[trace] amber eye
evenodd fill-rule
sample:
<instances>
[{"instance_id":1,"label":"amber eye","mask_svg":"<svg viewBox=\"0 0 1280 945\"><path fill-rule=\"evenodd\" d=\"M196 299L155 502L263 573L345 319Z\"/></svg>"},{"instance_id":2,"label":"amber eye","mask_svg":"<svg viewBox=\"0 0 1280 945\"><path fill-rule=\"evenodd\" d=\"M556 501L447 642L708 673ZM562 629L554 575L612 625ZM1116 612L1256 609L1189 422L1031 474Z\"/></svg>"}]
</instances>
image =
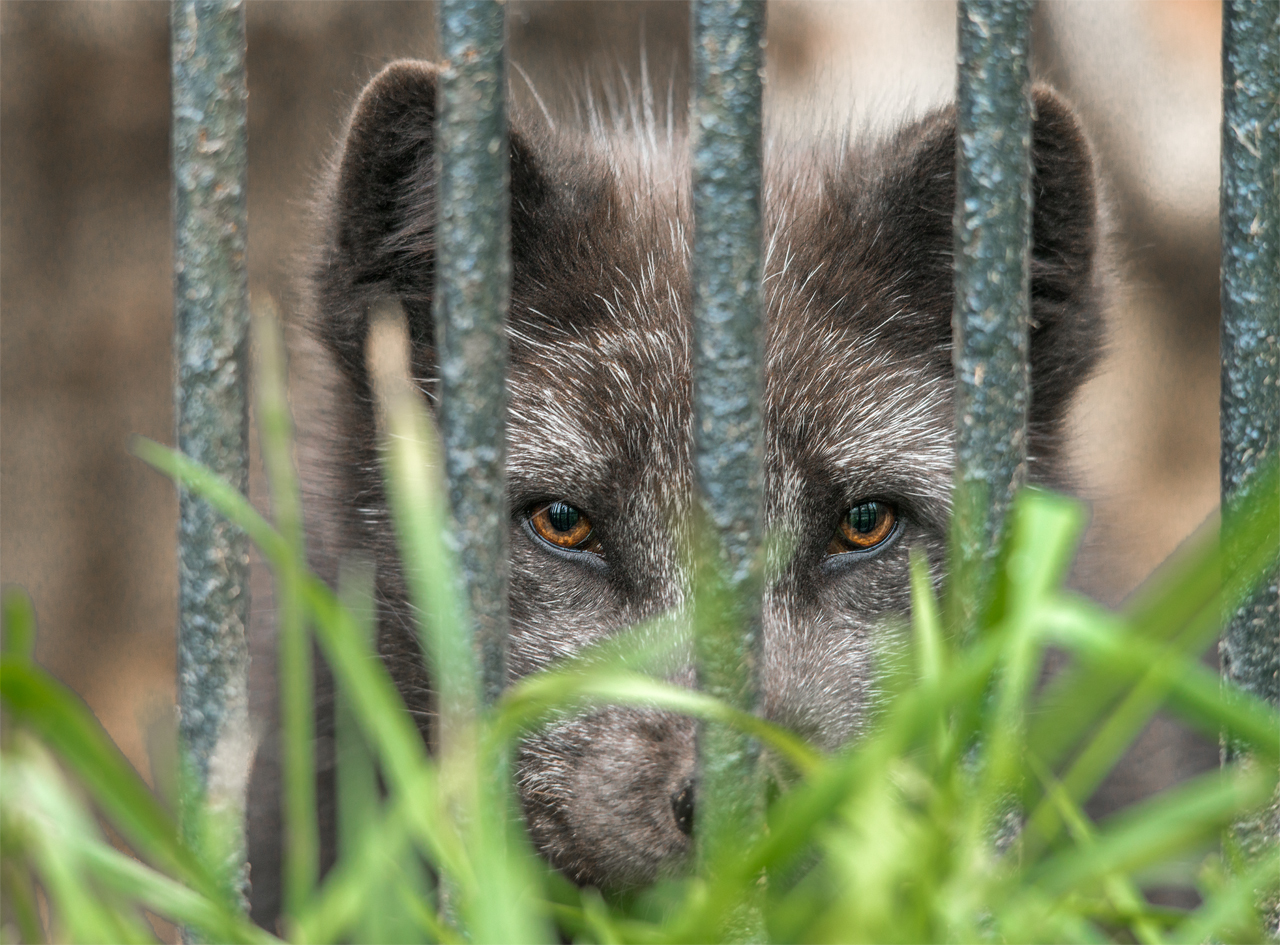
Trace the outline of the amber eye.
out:
<instances>
[{"instance_id":1,"label":"amber eye","mask_svg":"<svg viewBox=\"0 0 1280 945\"><path fill-rule=\"evenodd\" d=\"M593 538L593 528L589 519L580 510L565 502L557 500L535 510L530 517L530 525L538 536L561 548L573 550L599 551L599 543Z\"/></svg>"},{"instance_id":2,"label":"amber eye","mask_svg":"<svg viewBox=\"0 0 1280 945\"><path fill-rule=\"evenodd\" d=\"M860 503L851 508L842 520L839 529L828 547L828 554L839 554L845 552L870 549L884 542L893 531L897 519L893 508L885 503L872 500Z\"/></svg>"}]
</instances>

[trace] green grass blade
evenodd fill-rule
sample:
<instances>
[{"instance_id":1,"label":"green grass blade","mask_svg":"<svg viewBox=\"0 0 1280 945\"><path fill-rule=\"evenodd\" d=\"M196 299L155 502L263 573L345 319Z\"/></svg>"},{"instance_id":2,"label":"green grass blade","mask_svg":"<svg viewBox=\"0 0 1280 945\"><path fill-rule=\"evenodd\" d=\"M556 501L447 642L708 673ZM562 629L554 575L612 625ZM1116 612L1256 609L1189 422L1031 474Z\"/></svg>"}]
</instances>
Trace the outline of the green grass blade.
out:
<instances>
[{"instance_id":1,"label":"green grass blade","mask_svg":"<svg viewBox=\"0 0 1280 945\"><path fill-rule=\"evenodd\" d=\"M1128 633L1116 618L1087 602L1067 600L1055 604L1044 615L1052 637L1077 657L1081 678L1094 670L1109 679L1126 678L1134 681L1125 698L1105 717L1060 779L1065 791L1078 803L1090 795L1154 712L1164 704L1210 736L1225 730L1242 742L1255 746L1265 760L1280 761L1280 714L1257 698L1223 686L1217 676L1178 647L1161 646ZM1061 824L1054 804L1042 803L1032 812L1024 837L1024 851L1033 858L1054 839ZM1051 693L1038 709L1050 716L1057 710L1059 694ZM1047 765L1038 742L1032 741L1038 758Z\"/></svg>"},{"instance_id":2,"label":"green grass blade","mask_svg":"<svg viewBox=\"0 0 1280 945\"><path fill-rule=\"evenodd\" d=\"M34 609L31 599L23 589L18 587L8 587L3 590L3 595L0 599L0 609L2 616L3 641L0 647L6 659L29 662L34 659L35 631L36 627Z\"/></svg>"},{"instance_id":3,"label":"green grass blade","mask_svg":"<svg viewBox=\"0 0 1280 945\"><path fill-rule=\"evenodd\" d=\"M1011 510L1005 551L999 559L1003 566L996 582L1006 626L1005 648L985 726L979 742L980 781L973 809L971 840L975 845L985 843L981 834L990 830L989 819L1020 778L1028 700L1042 665L1045 641L1039 627L1039 615L1044 603L1064 580L1086 521L1079 503L1031 489L1019 492Z\"/></svg>"},{"instance_id":4,"label":"green grass blade","mask_svg":"<svg viewBox=\"0 0 1280 945\"><path fill-rule=\"evenodd\" d=\"M368 744L375 749L379 766L387 780L389 789L394 796L414 795L423 809L434 810L438 803L435 765L427 759L426 747L386 669L368 642L358 622L339 602L331 589L313 575L305 583L304 596L313 616L316 636L337 683L346 692ZM457 854L448 852L451 847L440 830L431 824L428 836L423 837L433 858L444 857L443 862L448 865ZM430 819L411 818L412 825L430 824Z\"/></svg>"},{"instance_id":5,"label":"green grass blade","mask_svg":"<svg viewBox=\"0 0 1280 945\"><path fill-rule=\"evenodd\" d=\"M427 764L425 746L408 715L392 681L363 636L355 619L344 609L331 589L313 574L305 577L301 593L315 626L315 633L327 661L341 684L348 686L362 727L379 752L379 762L385 766L384 774L403 784L415 783L420 769ZM261 550L273 569L288 559L290 548L279 532L256 511L240 493L199 464L164 446L138 436L132 440L132 450L143 460L209 502L226 518L244 530Z\"/></svg>"},{"instance_id":6,"label":"green grass blade","mask_svg":"<svg viewBox=\"0 0 1280 945\"><path fill-rule=\"evenodd\" d=\"M1212 521L1198 531L1196 543L1185 554L1179 553L1157 571L1158 579L1146 583L1125 608L1124 612L1141 636L1158 636L1163 626L1177 623L1183 615L1197 613L1220 595L1223 614L1233 609L1250 595L1262 580L1274 572L1280 545L1280 455L1273 455L1255 474L1246 492L1236 498L1236 513L1214 530ZM1222 548L1232 548L1230 559L1224 560Z\"/></svg>"},{"instance_id":7,"label":"green grass blade","mask_svg":"<svg viewBox=\"0 0 1280 945\"><path fill-rule=\"evenodd\" d=\"M285 538L252 506L244 495L201 464L172 449L141 436L133 436L130 441L131 452L156 470L208 502L222 515L245 532L260 549L274 571L286 566L292 552Z\"/></svg>"},{"instance_id":8,"label":"green grass blade","mask_svg":"<svg viewBox=\"0 0 1280 945\"><path fill-rule=\"evenodd\" d=\"M1234 737L1249 743L1254 750L1268 757L1280 756L1280 741L1277 737L1277 726L1280 722L1276 709L1249 693L1233 688L1224 688L1218 676L1196 659L1161 646L1127 636L1115 618L1088 602L1079 599L1060 601L1045 613L1052 638L1078 656L1087 670L1107 671L1136 681L1153 674L1168 686L1170 707L1180 712L1188 722L1197 723L1208 733L1225 728Z\"/></svg>"},{"instance_id":9,"label":"green grass blade","mask_svg":"<svg viewBox=\"0 0 1280 945\"><path fill-rule=\"evenodd\" d=\"M929 573L928 560L919 548L911 548L910 564L912 622L917 663L916 672L920 682L935 685L944 677L949 661L946 640L942 632L937 600Z\"/></svg>"},{"instance_id":10,"label":"green grass blade","mask_svg":"<svg viewBox=\"0 0 1280 945\"><path fill-rule=\"evenodd\" d=\"M1021 790L1027 704L1038 677L1044 654L1044 641L1038 619L1045 600L1058 589L1066 574L1086 520L1078 503L1035 490L1025 490L1018 495L1011 510L1005 549L998 559L1003 568L997 573L996 592L1004 618L1003 651L976 756L978 771L976 791L968 803L970 813L965 837L969 854L981 860L989 856L987 848L1001 832L1000 820L1007 819L1015 794Z\"/></svg>"},{"instance_id":11,"label":"green grass blade","mask_svg":"<svg viewBox=\"0 0 1280 945\"><path fill-rule=\"evenodd\" d=\"M912 548L910 560L911 603L911 619L915 660L915 678L907 683L937 688L949 670L953 656L949 643L942 629L938 602L930 575L928 559L920 549ZM935 727L932 750L934 763L939 765L954 748L950 734L949 718L940 704Z\"/></svg>"},{"instance_id":12,"label":"green grass blade","mask_svg":"<svg viewBox=\"0 0 1280 945\"><path fill-rule=\"evenodd\" d=\"M376 747L384 772L396 785L418 784L417 777L427 763L425 745L409 717L392 680L367 643L356 621L342 606L330 588L313 574L304 576L301 595L315 626L314 630L325 657L339 683L346 686L370 744ZM286 562L291 552L285 538L250 505L243 495L199 464L170 449L144 438L135 437L131 447L138 457L208 501L226 518L244 530L261 550L273 570Z\"/></svg>"},{"instance_id":13,"label":"green grass blade","mask_svg":"<svg viewBox=\"0 0 1280 945\"><path fill-rule=\"evenodd\" d=\"M368 934L357 933L359 941L409 943L438 942L449 939L454 932L441 919L430 903L431 881L421 860L415 850L406 850L391 866L389 872L388 895L383 898L384 907L368 911L364 925Z\"/></svg>"},{"instance_id":14,"label":"green grass blade","mask_svg":"<svg viewBox=\"0 0 1280 945\"><path fill-rule=\"evenodd\" d=\"M368 644L356 621L341 605L329 587L313 575L305 575L301 586L302 597L313 622L315 636L338 684L348 693L353 709L393 794L411 793L418 801L405 821L406 828L433 864L463 871L461 848L444 834L430 812L438 809L436 777L424 744L386 670ZM135 437L131 448L141 459L197 494L250 536L275 571L287 566L292 551L283 536L250 505L243 495L199 464L153 441ZM312 923L301 913L297 920L301 927L310 927Z\"/></svg>"},{"instance_id":15,"label":"green grass blade","mask_svg":"<svg viewBox=\"0 0 1280 945\"><path fill-rule=\"evenodd\" d=\"M1125 622L1097 608L1080 607L1074 621L1080 639L1097 637L1087 627L1105 627L1113 644L1108 661L1076 652L1087 665L1074 665L1049 687L1039 701L1040 709L1031 739L1044 759L1056 766L1075 754L1080 771L1070 779L1072 792L1091 791L1119 757L1115 752L1124 750L1171 692L1170 684L1178 678L1168 667L1185 665L1188 657L1197 658L1217 633L1220 622L1220 605L1214 600L1203 611L1184 620L1172 638L1152 640ZM1145 656L1141 663L1125 657L1126 647ZM1080 767L1079 758L1088 752L1093 760ZM1054 729L1053 719L1061 720L1061 728Z\"/></svg>"},{"instance_id":16,"label":"green grass blade","mask_svg":"<svg viewBox=\"0 0 1280 945\"><path fill-rule=\"evenodd\" d=\"M1203 775L1133 807L1103 823L1092 848L1059 853L1029 872L1028 884L1049 895L1062 895L1116 873L1131 873L1211 839L1240 812L1267 801L1280 774L1254 766L1247 770L1231 769Z\"/></svg>"},{"instance_id":17,"label":"green grass blade","mask_svg":"<svg viewBox=\"0 0 1280 945\"><path fill-rule=\"evenodd\" d=\"M133 909L120 907L101 896L101 890L91 880L80 850L84 844L106 844L88 812L73 798L64 778L47 752L28 739L21 739L18 751L6 753L4 771L0 778L0 795L5 797L4 830L19 834L45 893L52 927L60 926L67 939L80 942L142 942L155 940Z\"/></svg>"},{"instance_id":18,"label":"green grass blade","mask_svg":"<svg viewBox=\"0 0 1280 945\"><path fill-rule=\"evenodd\" d=\"M1221 886L1205 898L1200 907L1172 932L1169 940L1187 945L1198 945L1205 942L1242 942L1247 943L1265 941L1259 892L1274 887L1280 880L1280 849L1273 846L1272 850L1239 874L1225 877Z\"/></svg>"},{"instance_id":19,"label":"green grass blade","mask_svg":"<svg viewBox=\"0 0 1280 945\"><path fill-rule=\"evenodd\" d=\"M342 855L335 867L327 874L312 900L302 911L294 931L297 940L311 942L341 941L365 920L367 911L385 890L388 874L405 856L414 854L415 835L420 832L421 809L424 798L430 799L437 791L434 772L424 772L420 783L421 793L414 792L415 784L409 784L384 805L380 814L357 839L357 846ZM461 868L444 857L440 857L457 872ZM439 929L446 929L447 925L437 917L435 921ZM442 940L457 934L450 929L446 935L436 937Z\"/></svg>"},{"instance_id":20,"label":"green grass blade","mask_svg":"<svg viewBox=\"0 0 1280 945\"><path fill-rule=\"evenodd\" d=\"M69 942L86 943L138 943L155 941L140 926L137 921L127 921L125 916L100 900L78 869L77 864L66 846L43 837L32 845L33 858L39 865L41 884L47 896L51 917L62 930L58 938Z\"/></svg>"},{"instance_id":21,"label":"green grass blade","mask_svg":"<svg viewBox=\"0 0 1280 945\"><path fill-rule=\"evenodd\" d=\"M384 471L410 596L420 617L418 627L431 668L437 699L438 751L445 805L439 810L444 828L456 831L463 841L475 877L484 884L483 890L463 876L443 875L442 888L475 941L544 941L551 933L529 892L538 882L520 851L511 847L510 773L505 753L490 741L491 751L480 751L479 733L480 683L468 612L451 553L444 540L448 517L444 488L440 480L441 453L425 404L409 378L408 340L399 303L388 301L379 306L371 319L370 362L384 436Z\"/></svg>"},{"instance_id":22,"label":"green grass blade","mask_svg":"<svg viewBox=\"0 0 1280 945\"><path fill-rule=\"evenodd\" d=\"M379 309L371 326L370 359L384 436L384 474L410 595L421 617L417 622L424 653L430 661L437 686L442 730L450 727L455 716L459 727L469 725L476 716L479 699L476 659L467 628L468 619L453 557L443 539L448 527L447 505L441 476L442 460L437 436L420 398L409 380L407 341L397 303L389 309Z\"/></svg>"},{"instance_id":23,"label":"green grass blade","mask_svg":"<svg viewBox=\"0 0 1280 945\"><path fill-rule=\"evenodd\" d=\"M847 748L815 768L804 782L779 798L770 812L768 833L757 849L742 855L747 869L780 868L810 843L816 828L865 784L888 771L893 759L909 754L930 737L940 709L980 697L1005 644L1001 633L993 633L957 654L954 665L937 687L923 686L901 693L877 721L877 727L865 740Z\"/></svg>"},{"instance_id":24,"label":"green grass blade","mask_svg":"<svg viewBox=\"0 0 1280 945\"><path fill-rule=\"evenodd\" d=\"M1159 945L1165 938L1146 914L1145 903L1141 893L1125 874L1116 873L1106 876L1103 881L1105 894L1129 928L1136 941L1149 945ZM1087 817L1056 778L1033 758L1030 765L1043 786L1046 799L1056 807L1073 840L1079 848L1092 848L1096 842L1093 829Z\"/></svg>"},{"instance_id":25,"label":"green grass blade","mask_svg":"<svg viewBox=\"0 0 1280 945\"><path fill-rule=\"evenodd\" d=\"M1280 465L1273 461L1260 475L1257 484L1243 504L1245 511L1234 520L1220 540L1217 521L1206 522L1132 597L1120 615L1121 623L1110 623L1126 636L1149 644L1177 640L1180 651L1196 657L1213 641L1232 602L1240 600L1275 567L1280 539ZM1096 665L1084 673L1067 671L1048 688L1043 705L1055 707L1034 723L1030 736L1042 758L1055 768L1069 755L1079 750L1081 741L1138 680L1130 674L1108 672L1105 665ZM1243 551L1224 570L1221 548L1228 544Z\"/></svg>"},{"instance_id":26,"label":"green grass blade","mask_svg":"<svg viewBox=\"0 0 1280 945\"><path fill-rule=\"evenodd\" d=\"M1004 609L1007 613L1030 612L1042 601L1057 591L1068 574L1087 520L1084 508L1078 501L1040 489L1023 489L1013 502L1008 549L1000 578L1005 585L1003 592L1009 600Z\"/></svg>"},{"instance_id":27,"label":"green grass blade","mask_svg":"<svg viewBox=\"0 0 1280 945\"><path fill-rule=\"evenodd\" d=\"M6 924L12 919L21 941L28 944L45 942L47 938L40 918L36 890L28 862L19 863L10 857L7 849L4 861L0 868L0 889L4 892L1 900L6 908L0 920ZM21 855L22 850L15 850L14 854Z\"/></svg>"},{"instance_id":28,"label":"green grass blade","mask_svg":"<svg viewBox=\"0 0 1280 945\"><path fill-rule=\"evenodd\" d=\"M126 900L137 903L148 910L177 924L201 931L207 941L245 943L271 943L279 940L240 915L230 914L207 898L103 843L85 844L79 852L96 880Z\"/></svg>"},{"instance_id":29,"label":"green grass blade","mask_svg":"<svg viewBox=\"0 0 1280 945\"><path fill-rule=\"evenodd\" d=\"M357 849L359 837L377 820L381 800L378 787L376 767L355 714L352 697L343 686L337 686L335 696L336 777L339 857ZM373 573L369 567L344 565L340 574L339 585L342 604L354 618L358 628L372 651L374 644Z\"/></svg>"},{"instance_id":30,"label":"green grass blade","mask_svg":"<svg viewBox=\"0 0 1280 945\"><path fill-rule=\"evenodd\" d=\"M361 839L379 825L381 800L374 758L359 726L350 696L340 684L335 691L335 728L338 855L342 858L359 854ZM402 882L366 882L359 919L350 932L357 941L412 941L405 927L406 911ZM347 563L340 569L339 586L343 606L354 617L369 646L374 647L375 617L373 601L373 573L371 567ZM401 869L410 866L417 852L400 843L396 856L390 856L384 851L383 863L399 864ZM383 866L389 880L397 876L396 868ZM425 897L425 888L417 895Z\"/></svg>"},{"instance_id":31,"label":"green grass blade","mask_svg":"<svg viewBox=\"0 0 1280 945\"><path fill-rule=\"evenodd\" d=\"M178 839L177 826L83 703L69 690L33 665L5 661L0 666L0 696L11 713L10 721L32 730L53 750L82 783L113 826L144 859L187 884L211 900L228 906L211 874Z\"/></svg>"},{"instance_id":32,"label":"green grass blade","mask_svg":"<svg viewBox=\"0 0 1280 945\"><path fill-rule=\"evenodd\" d=\"M271 488L272 512L278 530L290 553L274 568L278 651L277 664L281 728L284 834L283 894L285 915L293 916L314 887L319 871L319 841L316 805L313 711L314 701L314 673L311 644L301 597L301 584L307 565L299 486L292 459L293 427L288 403L284 345L275 304L270 298L254 306L252 325L256 362L257 417L264 465Z\"/></svg>"},{"instance_id":33,"label":"green grass blade","mask_svg":"<svg viewBox=\"0 0 1280 945\"><path fill-rule=\"evenodd\" d=\"M684 906L666 926L671 941L702 940L713 936L720 917L736 898L740 884L752 882L766 869L772 875L784 872L812 856L831 822L843 808L857 809L866 797L883 792L892 781L896 763L930 741L940 714L958 701L980 699L1004 646L1003 630L984 635L971 646L956 654L955 664L938 686L922 686L902 691L884 711L872 732L862 741L815 765L804 780L779 797L769 812L766 833L756 845L735 852L734 858L723 863L711 884L687 898ZM947 821L948 829L960 830L961 820ZM892 821L882 825L891 830Z\"/></svg>"}]
</instances>

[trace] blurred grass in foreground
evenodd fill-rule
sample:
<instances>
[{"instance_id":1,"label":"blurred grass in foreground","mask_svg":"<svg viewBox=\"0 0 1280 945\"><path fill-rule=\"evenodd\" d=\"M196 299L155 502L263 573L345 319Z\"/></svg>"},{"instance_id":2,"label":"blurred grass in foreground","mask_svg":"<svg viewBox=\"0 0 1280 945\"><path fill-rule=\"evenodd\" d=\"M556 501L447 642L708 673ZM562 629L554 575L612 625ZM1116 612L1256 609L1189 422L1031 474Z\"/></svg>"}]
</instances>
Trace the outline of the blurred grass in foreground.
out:
<instances>
[{"instance_id":1,"label":"blurred grass in foreground","mask_svg":"<svg viewBox=\"0 0 1280 945\"><path fill-rule=\"evenodd\" d=\"M337 593L306 569L278 327L270 315L258 315L259 413L277 520L269 523L238 493L174 451L139 439L137 455L216 507L255 541L276 573L285 754L285 936L296 941L464 941L707 942L720 940L746 904L763 901L763 928L776 941L1260 941L1267 933L1258 906L1280 886L1277 846L1251 862L1219 842L1228 823L1273 799L1280 770L1280 719L1273 707L1221 683L1197 658L1217 636L1222 614L1276 564L1280 525L1280 482L1272 465L1230 541L1248 552L1224 567L1216 527L1203 530L1120 611L1108 611L1062 587L1085 519L1077 503L1048 493L1026 490L1016 502L986 623L963 644L948 634L923 560L913 560L911 627L885 630L883 694L866 737L829 756L760 718L642 674L683 646L678 634L659 620L512 686L495 707L481 706L455 578L440 533L446 517L430 419L408 381L394 334L375 344L389 495L427 658L442 682L442 745L432 757L373 647L372 576L358 561L349 564ZM184 833L76 696L31 661L35 618L25 594L13 588L4 595L0 693L4 708L0 800L0 928L8 941L152 942L144 910L187 927L195 938L233 943L276 940L246 919L236 873L225 865L226 812L186 811L198 824ZM524 733L559 716L607 703L640 703L736 726L760 739L778 776L765 833L757 842L694 874L619 898L574 888L535 857L521 826L507 759ZM1081 807L1153 713L1163 707L1210 736L1222 733L1253 752L1245 761L1190 781L1096 824ZM312 638L336 678L339 863L319 880L310 715ZM1151 876L1198 887L1203 904L1189 911L1148 905L1141 890ZM1068 669L1041 685L1042 664L1050 647L1069 654Z\"/></svg>"}]
</instances>

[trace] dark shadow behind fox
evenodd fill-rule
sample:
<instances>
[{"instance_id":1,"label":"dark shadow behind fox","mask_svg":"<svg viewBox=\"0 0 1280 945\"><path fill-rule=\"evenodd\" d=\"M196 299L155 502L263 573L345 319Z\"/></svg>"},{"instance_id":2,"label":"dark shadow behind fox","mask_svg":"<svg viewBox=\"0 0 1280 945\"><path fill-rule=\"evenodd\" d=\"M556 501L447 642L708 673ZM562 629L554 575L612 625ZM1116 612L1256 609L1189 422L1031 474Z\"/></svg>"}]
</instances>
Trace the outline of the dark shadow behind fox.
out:
<instances>
[{"instance_id":1,"label":"dark shadow behind fox","mask_svg":"<svg viewBox=\"0 0 1280 945\"><path fill-rule=\"evenodd\" d=\"M936 110L878 142L771 142L766 161L765 526L786 536L795 552L766 591L761 712L830 750L857 734L875 693L874 634L883 617L908 610L908 550L920 546L940 568L950 510L953 452L951 337L955 114ZM570 133L516 117L511 131L512 285L508 424L511 674L520 677L650 616L681 611L690 591L688 543L679 532L692 500L688 169L682 137L650 128ZM315 565L331 579L344 555L361 554L376 564L379 649L426 738L431 734L431 684L418 651L380 478L366 345L371 305L394 295L408 314L413 373L429 401L436 388L433 350L435 69L424 62L397 62L383 70L361 94L329 178L304 295L308 334L293 355L306 394L296 399ZM696 797L694 724L655 709L609 708L563 722L526 742L518 752L517 778L522 808L537 849L575 882L613 889L643 884L680 867L692 845L688 832ZM1031 477L1061 483L1059 448L1065 411L1098 356L1106 272L1101 264L1102 227L1092 155L1071 108L1046 88L1035 90L1031 367ZM253 917L271 928L279 909L279 823L274 735L266 724L249 798ZM325 863L333 860L333 757L329 687L318 685L320 799ZM255 667L255 687L270 686L268 659ZM671 677L691 685L691 667Z\"/></svg>"}]
</instances>

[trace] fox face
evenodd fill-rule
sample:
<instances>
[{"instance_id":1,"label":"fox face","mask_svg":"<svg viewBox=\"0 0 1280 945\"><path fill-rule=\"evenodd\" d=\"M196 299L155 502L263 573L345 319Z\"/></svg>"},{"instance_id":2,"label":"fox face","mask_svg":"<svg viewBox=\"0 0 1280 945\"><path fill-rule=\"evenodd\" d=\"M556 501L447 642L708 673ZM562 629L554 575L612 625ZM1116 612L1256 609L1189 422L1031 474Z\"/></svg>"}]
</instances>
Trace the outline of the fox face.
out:
<instances>
[{"instance_id":1,"label":"fox face","mask_svg":"<svg viewBox=\"0 0 1280 945\"><path fill-rule=\"evenodd\" d=\"M856 736L874 697L876 638L883 619L909 610L909 549L923 549L939 577L950 508L953 456L951 337L955 119L950 109L933 112L875 143L772 143L765 162L764 529L789 549L764 588L760 712L830 750ZM516 118L510 134L512 282L508 428L511 678L522 677L644 620L683 612L692 587L688 526L694 498L689 252L692 225L684 142L566 135ZM334 405L322 462L337 553L359 551L376 561L380 652L428 736L431 684L417 650L380 479L365 346L371 305L390 295L404 303L412 345L412 369L429 400L436 386L433 346L435 69L407 60L390 65L362 92L332 171L307 298ZM523 811L538 850L575 882L613 889L650 882L686 858L697 797L694 721L665 711L616 706L582 714L532 736L519 748L516 778ZM1064 412L1096 359L1100 322L1099 214L1092 157L1074 114L1053 92L1035 90L1030 443L1032 479L1055 479ZM674 666L670 679L692 686L692 666Z\"/></svg>"}]
</instances>

